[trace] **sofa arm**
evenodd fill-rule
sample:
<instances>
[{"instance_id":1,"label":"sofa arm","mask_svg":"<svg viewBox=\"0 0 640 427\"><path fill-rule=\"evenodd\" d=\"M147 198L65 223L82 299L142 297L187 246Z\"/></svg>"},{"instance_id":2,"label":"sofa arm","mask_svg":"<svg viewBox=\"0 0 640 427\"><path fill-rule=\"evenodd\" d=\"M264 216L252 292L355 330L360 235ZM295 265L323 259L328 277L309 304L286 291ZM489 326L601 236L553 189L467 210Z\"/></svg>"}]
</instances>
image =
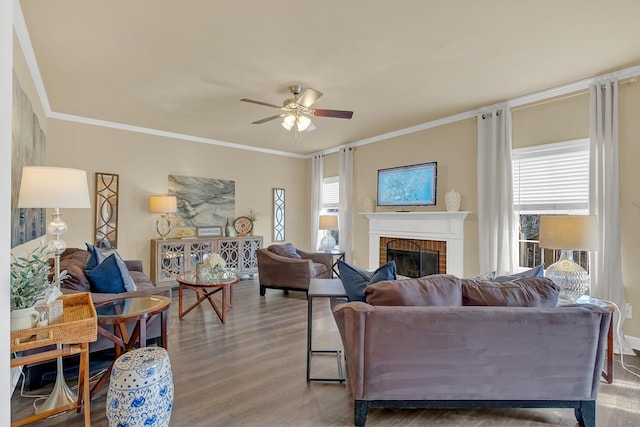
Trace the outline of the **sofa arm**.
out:
<instances>
[{"instance_id":1,"label":"sofa arm","mask_svg":"<svg viewBox=\"0 0 640 427\"><path fill-rule=\"evenodd\" d=\"M143 264L141 260L125 260L125 266L126 264L128 270L131 271L136 271L143 272Z\"/></svg>"},{"instance_id":2,"label":"sofa arm","mask_svg":"<svg viewBox=\"0 0 640 427\"><path fill-rule=\"evenodd\" d=\"M311 259L315 263L319 263L325 265L330 272L333 265L333 255L328 252L308 252L297 249L297 253L304 259Z\"/></svg>"}]
</instances>

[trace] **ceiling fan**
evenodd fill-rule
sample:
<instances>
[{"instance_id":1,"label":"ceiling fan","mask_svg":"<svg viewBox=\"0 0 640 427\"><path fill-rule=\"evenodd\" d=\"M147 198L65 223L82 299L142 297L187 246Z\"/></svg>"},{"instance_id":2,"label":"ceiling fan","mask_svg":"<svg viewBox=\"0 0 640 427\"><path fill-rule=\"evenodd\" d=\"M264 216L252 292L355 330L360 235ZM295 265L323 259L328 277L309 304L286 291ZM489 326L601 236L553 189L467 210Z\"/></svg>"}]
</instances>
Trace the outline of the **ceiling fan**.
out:
<instances>
[{"instance_id":1,"label":"ceiling fan","mask_svg":"<svg viewBox=\"0 0 640 427\"><path fill-rule=\"evenodd\" d=\"M311 88L304 89L301 85L290 85L288 87L294 98L285 99L282 106L244 98L240 101L262 105L278 109L283 111L282 113L252 122L252 124L261 124L279 118L284 118L282 125L285 129L289 130L293 129L297 131L310 131L316 129L308 116L313 116L352 119L353 111L318 109L311 109L310 106L324 94Z\"/></svg>"}]
</instances>

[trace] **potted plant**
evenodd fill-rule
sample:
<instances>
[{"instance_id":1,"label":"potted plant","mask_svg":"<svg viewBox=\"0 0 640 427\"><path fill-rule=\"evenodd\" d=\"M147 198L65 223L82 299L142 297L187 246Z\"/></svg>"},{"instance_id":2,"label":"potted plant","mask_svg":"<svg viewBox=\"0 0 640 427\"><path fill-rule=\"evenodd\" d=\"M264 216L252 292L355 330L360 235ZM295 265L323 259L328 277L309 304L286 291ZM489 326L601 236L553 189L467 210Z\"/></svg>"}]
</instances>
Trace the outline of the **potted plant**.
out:
<instances>
[{"instance_id":1,"label":"potted plant","mask_svg":"<svg viewBox=\"0 0 640 427\"><path fill-rule=\"evenodd\" d=\"M51 285L49 281L49 276L52 271L46 258L54 252L48 246L40 246L26 256L16 258L13 254L10 271L10 288L11 330L16 330L34 327L38 319L38 314L34 307L38 301L45 296Z\"/></svg>"}]
</instances>

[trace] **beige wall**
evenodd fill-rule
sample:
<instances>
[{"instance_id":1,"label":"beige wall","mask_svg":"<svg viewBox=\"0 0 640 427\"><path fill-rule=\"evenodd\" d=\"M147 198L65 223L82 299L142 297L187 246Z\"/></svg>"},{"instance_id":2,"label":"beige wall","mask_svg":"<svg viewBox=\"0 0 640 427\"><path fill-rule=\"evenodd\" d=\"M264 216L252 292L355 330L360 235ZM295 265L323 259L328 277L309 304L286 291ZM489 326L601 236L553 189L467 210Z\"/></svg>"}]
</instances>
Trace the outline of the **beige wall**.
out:
<instances>
[{"instance_id":1,"label":"beige wall","mask_svg":"<svg viewBox=\"0 0 640 427\"><path fill-rule=\"evenodd\" d=\"M433 207L416 207L415 211L444 211L444 194L453 188L462 195L460 210L471 211L465 220L464 271L466 277L478 273L479 263L477 254L478 238L476 207L476 120L470 119L368 145L357 147L354 156L354 232L353 258L356 264L368 268L368 247L368 220L361 214L363 203L366 198L376 198L377 188L377 170L382 168L437 161L437 205ZM388 208L377 208L381 211L392 210Z\"/></svg>"},{"instance_id":2,"label":"beige wall","mask_svg":"<svg viewBox=\"0 0 640 427\"><path fill-rule=\"evenodd\" d=\"M640 338L640 261L640 198L640 137L640 121L637 114L640 110L640 83L620 85L619 94L619 130L620 152L620 203L622 247L621 251L623 275L626 301L633 306L633 319L625 319L624 328L625 334L635 337Z\"/></svg>"},{"instance_id":3,"label":"beige wall","mask_svg":"<svg viewBox=\"0 0 640 427\"><path fill-rule=\"evenodd\" d=\"M118 248L125 259L142 259L148 272L150 255L149 240L156 237L155 226L157 215L148 212L148 195L166 193L168 175L180 175L233 180L236 186L236 216L249 214L249 208L260 213L256 226L256 234L264 236L266 245L272 240L272 187L286 188L286 239L302 247L308 246L309 178L308 161L301 159L272 155L119 130L50 119L47 138L47 156L49 165L79 168L88 171L90 192L94 196L94 173L99 172L119 174L119 199ZM64 211L64 216L70 230L64 235L69 247L84 246L84 242L93 243L94 208L90 210L72 209Z\"/></svg>"}]
</instances>

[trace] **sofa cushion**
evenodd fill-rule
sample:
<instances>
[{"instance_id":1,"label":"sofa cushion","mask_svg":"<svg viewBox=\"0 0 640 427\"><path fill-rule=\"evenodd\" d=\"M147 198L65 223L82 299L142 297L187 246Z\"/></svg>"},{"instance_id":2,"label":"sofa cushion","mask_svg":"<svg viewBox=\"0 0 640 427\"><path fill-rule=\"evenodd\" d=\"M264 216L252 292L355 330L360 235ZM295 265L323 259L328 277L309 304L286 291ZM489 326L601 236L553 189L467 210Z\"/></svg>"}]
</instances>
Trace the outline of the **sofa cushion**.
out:
<instances>
[{"instance_id":1,"label":"sofa cushion","mask_svg":"<svg viewBox=\"0 0 640 427\"><path fill-rule=\"evenodd\" d=\"M523 278L505 282L486 281L470 279L462 279L462 285L463 305L468 306L499 306L522 307L554 307L557 303L560 288L550 280L542 277L535 277L533 278Z\"/></svg>"},{"instance_id":2,"label":"sofa cushion","mask_svg":"<svg viewBox=\"0 0 640 427\"><path fill-rule=\"evenodd\" d=\"M295 247L290 243L279 245L275 244L268 246L268 250L278 255L289 258L297 259L301 259L301 256L297 252Z\"/></svg>"},{"instance_id":3,"label":"sofa cushion","mask_svg":"<svg viewBox=\"0 0 640 427\"><path fill-rule=\"evenodd\" d=\"M107 258L112 255L115 257L116 263L126 290L130 292L137 290L136 285L124 261L115 249L100 249L90 244L85 243L88 251L91 255L85 267L86 270L91 270L103 262Z\"/></svg>"},{"instance_id":4,"label":"sofa cushion","mask_svg":"<svg viewBox=\"0 0 640 427\"><path fill-rule=\"evenodd\" d=\"M90 284L91 292L100 293L121 293L126 291L117 262L115 254L112 254L101 263L91 270L85 270L85 273L89 280Z\"/></svg>"},{"instance_id":5,"label":"sofa cushion","mask_svg":"<svg viewBox=\"0 0 640 427\"><path fill-rule=\"evenodd\" d=\"M420 278L389 281L383 281L370 286L365 289L366 302L372 305L381 306L462 306L462 288L461 279L451 275L431 275Z\"/></svg>"},{"instance_id":6,"label":"sofa cushion","mask_svg":"<svg viewBox=\"0 0 640 427\"><path fill-rule=\"evenodd\" d=\"M506 282L522 278L540 277L544 277L544 264L540 265L522 272L511 274L512 275L497 276L493 278L489 278L488 280L492 280L498 282Z\"/></svg>"},{"instance_id":7,"label":"sofa cushion","mask_svg":"<svg viewBox=\"0 0 640 427\"><path fill-rule=\"evenodd\" d=\"M354 267L341 260L337 260L337 265L343 285L349 301L365 301L365 289L370 285L385 280L395 280L396 276L395 274L396 268L394 260L385 264L374 271L371 275L362 273L362 270Z\"/></svg>"}]
</instances>

